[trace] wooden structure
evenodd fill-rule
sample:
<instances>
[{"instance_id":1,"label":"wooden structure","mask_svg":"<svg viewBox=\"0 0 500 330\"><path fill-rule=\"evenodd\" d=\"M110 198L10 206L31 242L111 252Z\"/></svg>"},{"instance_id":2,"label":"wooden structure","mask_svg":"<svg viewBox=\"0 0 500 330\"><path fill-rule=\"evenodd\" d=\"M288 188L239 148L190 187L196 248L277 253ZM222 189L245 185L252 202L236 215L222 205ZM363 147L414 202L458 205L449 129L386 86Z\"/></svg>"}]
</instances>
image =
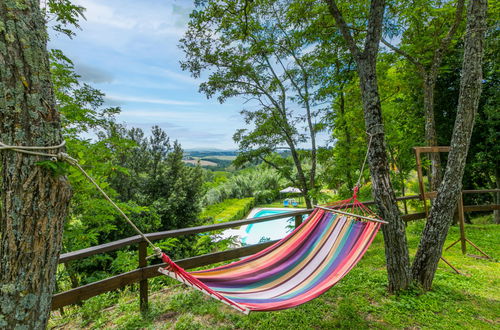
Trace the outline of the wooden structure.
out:
<instances>
[{"instance_id":1,"label":"wooden structure","mask_svg":"<svg viewBox=\"0 0 500 330\"><path fill-rule=\"evenodd\" d=\"M421 154L424 153L442 153L451 151L449 146L434 146L432 147L414 147L415 154L416 158L418 179L421 198L424 204L425 213L427 218L429 214L429 209L427 206L427 199L431 200L436 197L437 193L436 191L427 192L425 188L425 182L424 184ZM464 192L461 193L459 197L457 208L458 216L458 221L460 229L460 238L445 249L447 250L459 242L461 242L462 253L466 255L466 244L470 243L473 247L487 258L492 259L490 257L466 237L465 228L465 220L463 200L462 196ZM476 211L485 210L486 208L476 207L469 207L469 211ZM486 192L495 191L495 189L492 190L466 191L470 193ZM442 257L440 258L458 273L460 272ZM489 211L491 208L487 208Z\"/></svg>"},{"instance_id":2,"label":"wooden structure","mask_svg":"<svg viewBox=\"0 0 500 330\"><path fill-rule=\"evenodd\" d=\"M147 245L140 235L134 236L72 252L65 253L60 256L59 263L65 263L78 260L95 255L113 251L133 245L138 245L139 264L137 269L108 278L55 294L52 300L52 311L68 305L74 304L106 292L116 290L135 283L139 283L139 292L140 306L142 313L148 310L148 279L161 275L157 270L162 264L147 265ZM287 217L294 217L296 226L300 225L303 216L312 212L311 208L306 210L300 210L257 218L239 220L223 223L146 234L147 238L153 241L168 238L214 231L237 227L244 225L269 221ZM197 256L175 261L178 265L186 269L190 269L252 255L277 242L271 241L254 245L241 247L229 250ZM425 212L411 214L403 215L404 221L411 221L426 218ZM419 195L398 197L396 201L413 200L421 199ZM362 203L368 205L375 205L374 200ZM465 206L466 213L469 206Z\"/></svg>"},{"instance_id":3,"label":"wooden structure","mask_svg":"<svg viewBox=\"0 0 500 330\"><path fill-rule=\"evenodd\" d=\"M427 200L434 199L437 193L436 191L427 192L425 187L423 171L421 153L433 153L450 152L450 146L435 146L433 147L414 147L415 154L416 158L417 170L419 186L421 198L423 200L425 213L427 218L429 210L427 204Z\"/></svg>"}]
</instances>

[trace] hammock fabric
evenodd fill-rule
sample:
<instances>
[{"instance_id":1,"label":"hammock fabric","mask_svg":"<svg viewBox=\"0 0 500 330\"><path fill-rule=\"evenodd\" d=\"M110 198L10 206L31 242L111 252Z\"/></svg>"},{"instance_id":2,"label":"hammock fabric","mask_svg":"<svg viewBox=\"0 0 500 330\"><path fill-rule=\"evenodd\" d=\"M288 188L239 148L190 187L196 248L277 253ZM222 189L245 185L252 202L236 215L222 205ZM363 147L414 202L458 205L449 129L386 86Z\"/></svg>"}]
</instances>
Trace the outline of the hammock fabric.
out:
<instances>
[{"instance_id":1,"label":"hammock fabric","mask_svg":"<svg viewBox=\"0 0 500 330\"><path fill-rule=\"evenodd\" d=\"M267 248L245 259L212 269L191 272L187 272L172 261L167 255L163 254L163 261L168 265L159 271L203 292L246 314L252 311L270 311L290 308L307 302L321 295L343 278L357 263L369 247L380 227L380 223L360 220L354 217L316 208L304 222L286 237ZM367 214L374 214L354 198L329 206L336 209L345 209L347 205L353 210Z\"/></svg>"}]
</instances>

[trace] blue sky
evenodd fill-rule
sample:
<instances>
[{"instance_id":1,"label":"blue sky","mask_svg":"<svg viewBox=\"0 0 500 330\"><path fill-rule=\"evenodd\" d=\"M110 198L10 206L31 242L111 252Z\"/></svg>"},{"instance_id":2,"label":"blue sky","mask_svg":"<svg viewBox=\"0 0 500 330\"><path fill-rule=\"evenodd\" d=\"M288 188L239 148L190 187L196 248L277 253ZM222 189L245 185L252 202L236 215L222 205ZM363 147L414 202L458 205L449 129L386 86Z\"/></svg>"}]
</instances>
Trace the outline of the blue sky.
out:
<instances>
[{"instance_id":1,"label":"blue sky","mask_svg":"<svg viewBox=\"0 0 500 330\"><path fill-rule=\"evenodd\" d=\"M82 80L103 91L109 105L121 106L122 112L117 119L129 126L139 127L147 131L154 125L158 125L164 129L171 138L179 140L184 148L203 148L236 149L232 136L236 129L243 128L245 124L238 112L243 106L243 100L231 100L221 105L214 99L207 100L203 94L198 93L198 86L201 81L194 79L180 69L179 62L184 56L177 46L186 28L189 14L194 7L193 0L78 0L74 2L88 8L85 14L87 21L81 20L81 29L72 40L62 35L52 35L48 47L60 49L74 61L77 72L82 76Z\"/></svg>"}]
</instances>

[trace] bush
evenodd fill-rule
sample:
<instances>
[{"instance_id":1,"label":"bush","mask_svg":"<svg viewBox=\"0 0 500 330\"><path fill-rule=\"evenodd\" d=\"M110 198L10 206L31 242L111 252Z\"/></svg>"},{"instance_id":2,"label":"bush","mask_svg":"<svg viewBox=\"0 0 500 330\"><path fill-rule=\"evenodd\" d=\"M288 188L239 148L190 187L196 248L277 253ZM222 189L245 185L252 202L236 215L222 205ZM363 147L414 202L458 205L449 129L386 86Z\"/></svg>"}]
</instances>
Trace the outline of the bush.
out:
<instances>
[{"instance_id":1,"label":"bush","mask_svg":"<svg viewBox=\"0 0 500 330\"><path fill-rule=\"evenodd\" d=\"M279 191L275 190L265 190L261 191L258 191L254 193L255 203L258 204L262 204L271 203L279 197Z\"/></svg>"},{"instance_id":2,"label":"bush","mask_svg":"<svg viewBox=\"0 0 500 330\"><path fill-rule=\"evenodd\" d=\"M255 200L252 196L248 198L238 199L229 199L224 201L224 202L208 206L201 214L201 218L206 222L224 222L228 221L241 219L245 217L252 207L254 206Z\"/></svg>"},{"instance_id":3,"label":"bush","mask_svg":"<svg viewBox=\"0 0 500 330\"><path fill-rule=\"evenodd\" d=\"M272 169L252 168L251 170L244 171L231 177L225 182L208 190L203 199L202 203L204 206L217 204L229 199L255 197L257 202L269 202L275 199L279 193L280 187L280 176Z\"/></svg>"}]
</instances>

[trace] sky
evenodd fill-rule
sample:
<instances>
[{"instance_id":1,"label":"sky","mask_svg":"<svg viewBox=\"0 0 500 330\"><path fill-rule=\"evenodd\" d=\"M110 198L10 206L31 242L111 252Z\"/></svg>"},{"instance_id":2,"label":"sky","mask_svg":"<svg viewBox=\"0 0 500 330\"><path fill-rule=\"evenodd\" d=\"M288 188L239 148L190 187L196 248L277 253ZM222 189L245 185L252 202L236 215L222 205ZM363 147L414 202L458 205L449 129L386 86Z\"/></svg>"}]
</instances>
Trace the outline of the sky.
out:
<instances>
[{"instance_id":1,"label":"sky","mask_svg":"<svg viewBox=\"0 0 500 330\"><path fill-rule=\"evenodd\" d=\"M74 63L76 70L82 80L105 93L107 106L121 106L122 111L117 119L129 127L139 127L148 132L153 125L157 125L164 129L172 140L178 139L184 149L238 149L231 137L237 129L244 128L245 124L239 112L243 107L243 100L232 99L221 105L216 99L207 99L205 95L198 92L198 86L204 80L192 78L189 73L181 71L179 61L183 59L183 53L177 46L186 29L190 13L194 7L193 0L77 0L73 2L86 8L85 19L80 21L82 30L76 30L76 37L70 39L64 35L51 34L49 48L61 49Z\"/></svg>"}]
</instances>

